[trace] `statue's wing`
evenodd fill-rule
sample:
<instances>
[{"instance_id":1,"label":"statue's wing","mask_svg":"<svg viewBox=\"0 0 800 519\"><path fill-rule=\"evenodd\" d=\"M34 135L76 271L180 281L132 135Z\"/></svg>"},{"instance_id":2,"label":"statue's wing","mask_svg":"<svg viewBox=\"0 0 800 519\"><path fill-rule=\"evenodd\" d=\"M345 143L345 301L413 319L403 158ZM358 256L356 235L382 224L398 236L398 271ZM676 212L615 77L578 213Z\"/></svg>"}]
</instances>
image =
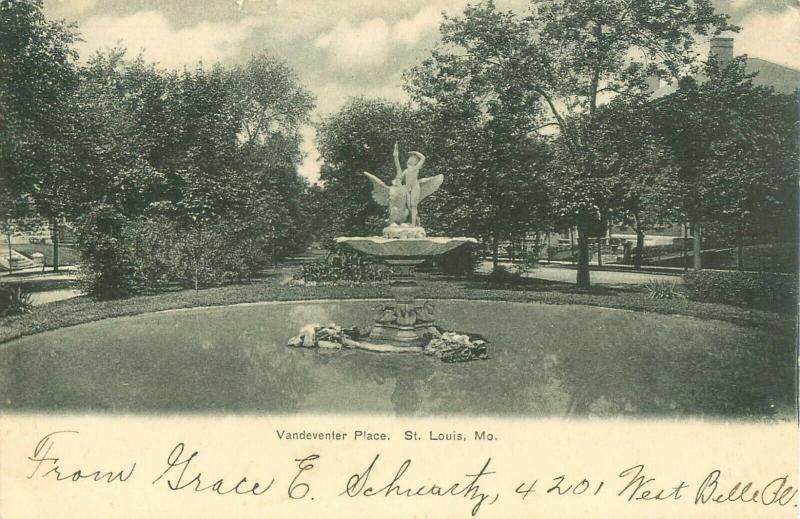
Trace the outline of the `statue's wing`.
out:
<instances>
[{"instance_id":1,"label":"statue's wing","mask_svg":"<svg viewBox=\"0 0 800 519\"><path fill-rule=\"evenodd\" d=\"M389 187L378 178L367 172L363 172L373 185L372 198L379 204L383 206L389 205Z\"/></svg>"},{"instance_id":2,"label":"statue's wing","mask_svg":"<svg viewBox=\"0 0 800 519\"><path fill-rule=\"evenodd\" d=\"M420 193L419 200L422 200L433 193L438 190L442 183L444 178L442 174L434 176L425 178L419 180Z\"/></svg>"}]
</instances>

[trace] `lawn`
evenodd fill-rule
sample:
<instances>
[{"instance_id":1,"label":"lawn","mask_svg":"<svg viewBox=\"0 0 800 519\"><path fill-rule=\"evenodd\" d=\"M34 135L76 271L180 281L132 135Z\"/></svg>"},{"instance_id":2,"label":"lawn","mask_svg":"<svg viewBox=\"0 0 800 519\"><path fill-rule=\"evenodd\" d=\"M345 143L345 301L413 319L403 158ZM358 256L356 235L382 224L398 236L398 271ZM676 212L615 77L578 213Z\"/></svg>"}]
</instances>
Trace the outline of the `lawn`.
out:
<instances>
[{"instance_id":1,"label":"lawn","mask_svg":"<svg viewBox=\"0 0 800 519\"><path fill-rule=\"evenodd\" d=\"M286 277L277 275L248 284L239 284L201 290L180 290L148 296L138 296L122 300L100 302L84 297L44 304L27 315L0 318L0 343L23 336L107 318L179 308L225 305L250 302L322 299L384 298L391 297L390 287L381 285L363 286L336 286L292 287L279 283ZM793 335L795 327L795 315L760 311L712 303L701 303L680 299L652 299L640 288L617 288L595 287L587 291L578 289L572 284L543 281L530 279L509 283L495 282L483 277L467 280L433 276L424 280L418 294L420 298L437 299L458 299L546 303L558 305L572 304L614 308L636 311L683 315L703 319L711 319L729 322L746 327L765 328L782 335Z\"/></svg>"},{"instance_id":2,"label":"lawn","mask_svg":"<svg viewBox=\"0 0 800 519\"><path fill-rule=\"evenodd\" d=\"M53 266L53 246L50 244L15 244L11 247L18 252L29 257L34 253L40 253L44 254L45 266ZM77 265L79 262L79 256L78 251L70 247L62 246L59 249L59 266L66 266Z\"/></svg>"}]
</instances>

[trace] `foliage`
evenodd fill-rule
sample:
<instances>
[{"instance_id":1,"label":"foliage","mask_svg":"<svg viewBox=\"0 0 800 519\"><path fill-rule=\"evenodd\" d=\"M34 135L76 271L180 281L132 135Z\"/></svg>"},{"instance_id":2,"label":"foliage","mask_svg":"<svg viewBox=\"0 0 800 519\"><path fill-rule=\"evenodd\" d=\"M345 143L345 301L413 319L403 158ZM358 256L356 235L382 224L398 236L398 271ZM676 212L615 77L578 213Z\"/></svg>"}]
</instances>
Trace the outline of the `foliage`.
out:
<instances>
[{"instance_id":1,"label":"foliage","mask_svg":"<svg viewBox=\"0 0 800 519\"><path fill-rule=\"evenodd\" d=\"M11 286L4 284L0 286L0 317L4 317L29 313L34 308L31 300L31 295L26 289L19 285Z\"/></svg>"},{"instance_id":2,"label":"foliage","mask_svg":"<svg viewBox=\"0 0 800 519\"><path fill-rule=\"evenodd\" d=\"M257 234L251 234L248 227L241 227L236 220L218 219L188 230L180 226L174 219L159 214L133 219L126 219L106 206L79 223L79 247L82 257L82 288L88 294L101 300L144 293L156 293L177 286L203 288L252 278L272 260L269 239Z\"/></svg>"},{"instance_id":3,"label":"foliage","mask_svg":"<svg viewBox=\"0 0 800 519\"><path fill-rule=\"evenodd\" d=\"M650 298L657 299L673 299L683 297L679 284L676 281L652 279L646 283L645 287Z\"/></svg>"},{"instance_id":4,"label":"foliage","mask_svg":"<svg viewBox=\"0 0 800 519\"><path fill-rule=\"evenodd\" d=\"M608 181L610 196L605 202L605 216L633 228L637 237L633 260L635 268L639 268L645 254L644 235L655 226L666 221L673 221L679 214L679 185L670 150L657 133L650 115L650 102L645 97L632 95L615 99L598 109L596 119L597 127L594 144L597 155L596 168L605 172L604 176Z\"/></svg>"},{"instance_id":5,"label":"foliage","mask_svg":"<svg viewBox=\"0 0 800 519\"><path fill-rule=\"evenodd\" d=\"M61 194L61 187L70 183L63 173L70 156L63 152L71 136L71 97L77 83L76 62L77 55L72 47L77 37L73 27L62 21L47 20L43 13L42 0L18 1L2 0L0 4L0 172L0 193L8 194L13 198L31 195L40 214L49 217L59 212L64 204Z\"/></svg>"},{"instance_id":6,"label":"foliage","mask_svg":"<svg viewBox=\"0 0 800 519\"><path fill-rule=\"evenodd\" d=\"M436 258L435 262L443 274L461 277L466 276L471 276L480 262L480 250L476 247L467 246L465 247L460 247L441 256Z\"/></svg>"},{"instance_id":7,"label":"foliage","mask_svg":"<svg viewBox=\"0 0 800 519\"><path fill-rule=\"evenodd\" d=\"M797 302L797 275L760 272L730 271L720 271L702 270L688 273L684 275L685 288L690 299L696 301L721 303L769 310L786 311L795 311Z\"/></svg>"},{"instance_id":8,"label":"foliage","mask_svg":"<svg viewBox=\"0 0 800 519\"><path fill-rule=\"evenodd\" d=\"M544 183L544 174L551 156L544 140L534 138L541 114L537 96L528 89L513 64L506 65L508 56L523 45L526 35L512 14L496 11L491 3L467 7L463 17L446 18L440 27L441 41L422 63L406 72L406 88L420 108L419 116L425 120L429 134L426 146L431 150L430 167L438 173L445 173L445 183L430 204L434 231L479 237L490 245L493 262L497 265L500 242L524 237L527 232L546 229L550 223L548 192Z\"/></svg>"},{"instance_id":9,"label":"foliage","mask_svg":"<svg viewBox=\"0 0 800 519\"><path fill-rule=\"evenodd\" d=\"M80 85L73 97L72 109L81 123L81 131L74 134L68 151L75 179L67 193L69 206L85 238L81 252L86 258L84 281L89 293L106 298L162 290L171 284L207 286L250 277L273 259L302 250L310 239L304 180L296 173L300 159L300 127L306 123L314 101L285 63L262 54L239 66L185 69L182 73L166 71L138 59L127 60L123 49L94 55L80 71ZM112 235L105 236L86 216L100 204L119 218ZM101 296L99 285L108 281L114 286Z\"/></svg>"},{"instance_id":10,"label":"foliage","mask_svg":"<svg viewBox=\"0 0 800 519\"><path fill-rule=\"evenodd\" d=\"M139 291L135 281L135 259L124 245L122 233L126 218L113 208L106 205L100 205L79 220L76 229L77 244L81 257L81 266L78 285L83 292L99 300L105 300L128 297Z\"/></svg>"},{"instance_id":11,"label":"foliage","mask_svg":"<svg viewBox=\"0 0 800 519\"><path fill-rule=\"evenodd\" d=\"M691 222L708 226L709 235L728 243L741 242L742 236L753 233L779 240L791 239L796 233L797 207L797 107L793 97L777 94L772 89L753 84L753 75L745 71L745 57L738 57L726 64L710 58L703 66L703 81L688 77L682 80L677 91L654 105L653 116L658 122L656 127L673 152L678 177L681 210Z\"/></svg>"},{"instance_id":12,"label":"foliage","mask_svg":"<svg viewBox=\"0 0 800 519\"><path fill-rule=\"evenodd\" d=\"M602 151L597 149L597 109L603 96L634 97L644 95L647 76L672 77L688 69L695 59L692 49L696 35L714 34L730 29L725 16L715 14L709 0L684 0L666 3L639 3L620 0L557 0L553 1L533 1L530 15L522 16L498 10L491 0L466 8L463 18L445 19L442 29L443 40L457 44L463 51L446 54L437 49L431 60L439 63L434 70L436 77L449 78L443 85L455 99L466 93L458 77L474 77L506 86L506 91L487 96L492 102L521 103L529 109L523 115L538 117L538 130L554 126L558 131L558 145L555 152L553 201L563 222L578 224L578 285L589 286L588 251L590 227L608 212L613 185L608 169L601 165ZM521 113L517 105L511 112Z\"/></svg>"},{"instance_id":13,"label":"foliage","mask_svg":"<svg viewBox=\"0 0 800 519\"><path fill-rule=\"evenodd\" d=\"M345 283L357 283L386 282L392 279L392 271L388 268L373 261L363 254L354 251L350 251L341 246L335 248L329 252L325 259L302 265L301 270L293 275L292 284Z\"/></svg>"}]
</instances>

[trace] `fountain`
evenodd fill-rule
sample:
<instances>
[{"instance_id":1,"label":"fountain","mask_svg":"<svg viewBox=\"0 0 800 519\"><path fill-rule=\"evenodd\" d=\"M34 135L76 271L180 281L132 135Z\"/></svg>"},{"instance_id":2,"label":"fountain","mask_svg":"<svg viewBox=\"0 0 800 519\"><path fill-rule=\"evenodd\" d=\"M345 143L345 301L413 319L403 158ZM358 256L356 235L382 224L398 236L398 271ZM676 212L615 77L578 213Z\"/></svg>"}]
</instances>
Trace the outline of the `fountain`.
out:
<instances>
[{"instance_id":1,"label":"fountain","mask_svg":"<svg viewBox=\"0 0 800 519\"><path fill-rule=\"evenodd\" d=\"M369 335L370 342L361 342L360 347L377 351L387 351L406 352L421 351L427 335L437 330L433 317L433 306L429 301L419 305L415 295L417 285L415 268L429 258L438 256L470 243L477 243L474 238L397 238L371 237L339 237L336 241L368 255L377 257L389 265L394 273L391 284L394 300L393 304L384 306ZM398 226L398 230L404 230L403 226Z\"/></svg>"},{"instance_id":2,"label":"fountain","mask_svg":"<svg viewBox=\"0 0 800 519\"><path fill-rule=\"evenodd\" d=\"M394 160L397 173L391 184L387 185L374 175L363 172L373 185L372 198L382 206L388 207L388 226L384 228L382 236L356 237L338 237L336 241L362 253L379 259L389 265L393 273L391 287L394 298L393 303L379 307L379 314L367 337L356 336L336 326L308 328L290 341L290 345L318 345L317 334L321 331L325 337L336 337L335 341L324 341L324 343L373 351L406 353L419 352L434 354L444 359L441 352L472 351L476 346L482 351L480 358L485 358L486 342L476 336L443 331L435 325L432 302L418 302L416 296L417 283L415 269L426 260L477 242L474 238L460 237L427 237L425 230L419 224L417 209L419 202L434 193L443 183L443 174L420 179L418 175L426 159L422 153L411 151L405 171L400 165L398 143L394 149Z\"/></svg>"}]
</instances>

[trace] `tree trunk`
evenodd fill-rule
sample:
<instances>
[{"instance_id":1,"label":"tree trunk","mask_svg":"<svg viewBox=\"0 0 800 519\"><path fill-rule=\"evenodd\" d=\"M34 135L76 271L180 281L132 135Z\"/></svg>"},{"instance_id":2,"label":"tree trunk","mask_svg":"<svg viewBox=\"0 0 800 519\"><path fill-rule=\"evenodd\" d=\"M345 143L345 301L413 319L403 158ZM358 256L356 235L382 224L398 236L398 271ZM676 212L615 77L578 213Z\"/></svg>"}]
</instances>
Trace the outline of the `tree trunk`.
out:
<instances>
[{"instance_id":1,"label":"tree trunk","mask_svg":"<svg viewBox=\"0 0 800 519\"><path fill-rule=\"evenodd\" d=\"M702 269L701 244L701 230L699 222L692 222L690 226L691 226L691 230L693 239L693 269L697 271Z\"/></svg>"},{"instance_id":2,"label":"tree trunk","mask_svg":"<svg viewBox=\"0 0 800 519\"><path fill-rule=\"evenodd\" d=\"M638 216L635 216L635 230L637 238L635 254L634 255L634 270L641 270L642 263L643 257L644 241L645 235L642 229Z\"/></svg>"},{"instance_id":3,"label":"tree trunk","mask_svg":"<svg viewBox=\"0 0 800 519\"><path fill-rule=\"evenodd\" d=\"M590 288L589 257L589 232L588 225L584 224L579 224L577 230L578 251L577 266L577 278L576 282L579 287L584 288Z\"/></svg>"},{"instance_id":4,"label":"tree trunk","mask_svg":"<svg viewBox=\"0 0 800 519\"><path fill-rule=\"evenodd\" d=\"M636 248L634 256L634 270L641 270L642 264L645 234L637 229L636 233L637 237Z\"/></svg>"},{"instance_id":5,"label":"tree trunk","mask_svg":"<svg viewBox=\"0 0 800 519\"><path fill-rule=\"evenodd\" d=\"M11 234L10 231L7 235L8 257L8 264L9 262L8 270L10 276L13 272L13 263L11 243Z\"/></svg>"},{"instance_id":6,"label":"tree trunk","mask_svg":"<svg viewBox=\"0 0 800 519\"><path fill-rule=\"evenodd\" d=\"M498 269L499 263L499 240L497 234L494 234L492 238L492 258L493 272Z\"/></svg>"},{"instance_id":7,"label":"tree trunk","mask_svg":"<svg viewBox=\"0 0 800 519\"><path fill-rule=\"evenodd\" d=\"M737 244L737 270L741 271L744 270L743 251L743 235L741 225L737 225L737 230L736 238Z\"/></svg>"},{"instance_id":8,"label":"tree trunk","mask_svg":"<svg viewBox=\"0 0 800 519\"><path fill-rule=\"evenodd\" d=\"M194 275L194 288L196 292L199 291L199 259L200 255L198 251L198 247L200 246L200 231L198 227L196 234L195 246L193 247L193 251Z\"/></svg>"},{"instance_id":9,"label":"tree trunk","mask_svg":"<svg viewBox=\"0 0 800 519\"><path fill-rule=\"evenodd\" d=\"M551 262L551 234L552 234L550 230L548 230L547 237L547 261L549 265Z\"/></svg>"},{"instance_id":10,"label":"tree trunk","mask_svg":"<svg viewBox=\"0 0 800 519\"><path fill-rule=\"evenodd\" d=\"M687 252L688 232L688 227L686 222L684 220L683 225L683 235L684 239L683 241L682 262L684 271L688 271L688 256Z\"/></svg>"},{"instance_id":11,"label":"tree trunk","mask_svg":"<svg viewBox=\"0 0 800 519\"><path fill-rule=\"evenodd\" d=\"M58 218L54 218L52 226L53 255L53 272L59 272L59 244L60 240L59 223Z\"/></svg>"},{"instance_id":12,"label":"tree trunk","mask_svg":"<svg viewBox=\"0 0 800 519\"><path fill-rule=\"evenodd\" d=\"M571 253L570 258L572 264L574 265L575 263L575 251L574 236L573 229L571 226L569 229L570 244L571 250L570 248Z\"/></svg>"}]
</instances>

